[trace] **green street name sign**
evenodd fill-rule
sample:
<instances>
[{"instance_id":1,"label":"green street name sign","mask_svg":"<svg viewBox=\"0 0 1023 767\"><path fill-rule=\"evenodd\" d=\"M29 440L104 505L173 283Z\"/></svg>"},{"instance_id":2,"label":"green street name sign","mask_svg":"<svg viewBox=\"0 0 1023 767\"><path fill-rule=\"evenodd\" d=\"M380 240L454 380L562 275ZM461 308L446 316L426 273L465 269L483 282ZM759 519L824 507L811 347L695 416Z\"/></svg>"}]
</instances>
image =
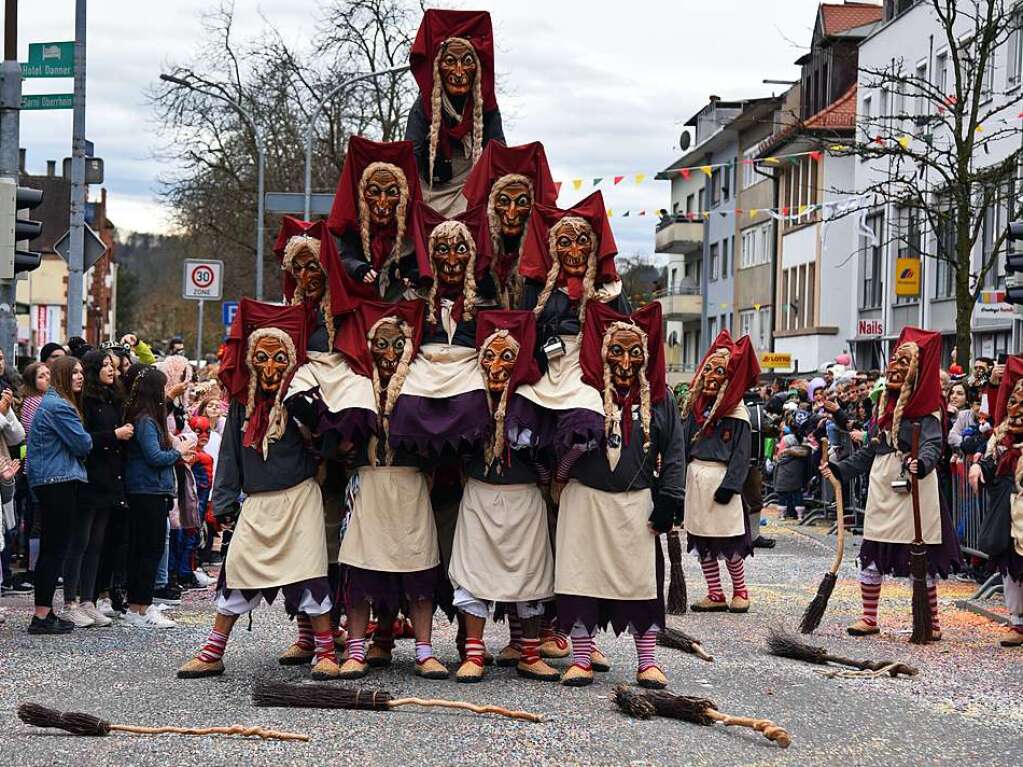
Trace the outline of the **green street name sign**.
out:
<instances>
[{"instance_id":1,"label":"green street name sign","mask_svg":"<svg viewBox=\"0 0 1023 767\"><path fill-rule=\"evenodd\" d=\"M74 105L74 94L34 94L32 95L22 95L21 110L27 110L71 109Z\"/></svg>"},{"instance_id":2,"label":"green street name sign","mask_svg":"<svg viewBox=\"0 0 1023 767\"><path fill-rule=\"evenodd\" d=\"M21 73L23 78L41 78L74 77L74 41L61 42L34 43L29 45L29 61L21 64Z\"/></svg>"}]
</instances>

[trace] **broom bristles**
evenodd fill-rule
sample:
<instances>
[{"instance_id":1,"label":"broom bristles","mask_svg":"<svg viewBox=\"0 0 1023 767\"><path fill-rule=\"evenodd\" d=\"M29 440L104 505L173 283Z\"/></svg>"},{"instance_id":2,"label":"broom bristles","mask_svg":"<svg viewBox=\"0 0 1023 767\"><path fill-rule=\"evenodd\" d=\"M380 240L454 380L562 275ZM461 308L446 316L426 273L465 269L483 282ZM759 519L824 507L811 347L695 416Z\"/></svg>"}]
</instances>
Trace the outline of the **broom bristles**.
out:
<instances>
[{"instance_id":1,"label":"broom bristles","mask_svg":"<svg viewBox=\"0 0 1023 767\"><path fill-rule=\"evenodd\" d=\"M642 691L620 683L613 689L612 700L622 712L634 718L646 720L650 719L657 713L654 705L645 695Z\"/></svg>"},{"instance_id":2,"label":"broom bristles","mask_svg":"<svg viewBox=\"0 0 1023 767\"><path fill-rule=\"evenodd\" d=\"M768 651L773 655L820 665L827 663L828 655L826 648L813 646L800 641L795 636L776 628L770 628L767 640Z\"/></svg>"},{"instance_id":3,"label":"broom bristles","mask_svg":"<svg viewBox=\"0 0 1023 767\"><path fill-rule=\"evenodd\" d=\"M933 629L929 595L927 585L927 556L926 549L921 550L915 547L911 552L910 568L912 585L912 620L913 626L910 642L914 644L924 644L931 641Z\"/></svg>"},{"instance_id":4,"label":"broom bristles","mask_svg":"<svg viewBox=\"0 0 1023 767\"><path fill-rule=\"evenodd\" d=\"M656 639L656 643L661 646L679 650L692 654L697 654L696 647L698 644L702 649L702 643L696 638L680 630L668 627L657 632Z\"/></svg>"},{"instance_id":5,"label":"broom bristles","mask_svg":"<svg viewBox=\"0 0 1023 767\"><path fill-rule=\"evenodd\" d=\"M664 691L651 690L644 693L646 698L653 706L658 716L688 721L700 725L709 726L714 724L715 720L707 715L707 710L717 710L717 706L709 699L677 695Z\"/></svg>"},{"instance_id":6,"label":"broom bristles","mask_svg":"<svg viewBox=\"0 0 1023 767\"><path fill-rule=\"evenodd\" d=\"M36 727L61 729L76 735L87 736L107 736L110 732L110 723L102 719L88 714L77 712L62 712L32 703L20 704L17 710L18 717L23 723Z\"/></svg>"},{"instance_id":7,"label":"broom bristles","mask_svg":"<svg viewBox=\"0 0 1023 767\"><path fill-rule=\"evenodd\" d=\"M812 634L819 626L826 611L827 606L836 584L837 577L834 573L828 572L824 576L813 599L807 607L802 617L799 628L801 634Z\"/></svg>"},{"instance_id":8,"label":"broom bristles","mask_svg":"<svg viewBox=\"0 0 1023 767\"><path fill-rule=\"evenodd\" d=\"M324 684L294 684L261 680L253 685L252 696L253 704L258 707L312 708L362 710L391 710L388 704L394 698L389 692L381 690L353 689Z\"/></svg>"},{"instance_id":9,"label":"broom bristles","mask_svg":"<svg viewBox=\"0 0 1023 767\"><path fill-rule=\"evenodd\" d=\"M680 615L685 614L688 608L688 601L687 586L682 565L682 547L679 533L673 530L667 533L667 543L670 566L670 576L666 607L666 613L673 615Z\"/></svg>"}]
</instances>

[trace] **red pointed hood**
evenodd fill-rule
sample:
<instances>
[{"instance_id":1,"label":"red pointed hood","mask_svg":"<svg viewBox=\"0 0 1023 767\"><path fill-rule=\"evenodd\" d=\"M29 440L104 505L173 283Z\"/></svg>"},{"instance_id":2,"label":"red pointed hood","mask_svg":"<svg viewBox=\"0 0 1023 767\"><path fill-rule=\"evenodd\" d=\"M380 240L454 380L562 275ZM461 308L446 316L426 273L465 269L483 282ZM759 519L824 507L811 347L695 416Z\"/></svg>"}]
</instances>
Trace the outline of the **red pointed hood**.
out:
<instances>
[{"instance_id":1,"label":"red pointed hood","mask_svg":"<svg viewBox=\"0 0 1023 767\"><path fill-rule=\"evenodd\" d=\"M1006 418L1006 405L1008 398L1016 384L1023 378L1023 355L1011 355L1006 360L1005 371L1000 382L997 394L997 398L991 409L992 415L992 423L996 426Z\"/></svg>"},{"instance_id":2,"label":"red pointed hood","mask_svg":"<svg viewBox=\"0 0 1023 767\"><path fill-rule=\"evenodd\" d=\"M490 14L485 11L474 11L429 9L424 12L422 21L410 51L409 61L412 73L419 87L427 120L431 118L431 98L434 80L434 62L442 44L451 37L464 38L471 43L480 61L481 69L477 74L481 79L481 93L484 112L497 108L494 77L494 40Z\"/></svg>"},{"instance_id":3,"label":"red pointed hood","mask_svg":"<svg viewBox=\"0 0 1023 767\"><path fill-rule=\"evenodd\" d=\"M362 301L350 316L345 319L337 335L335 349L344 355L350 367L358 374L371 378L373 374L374 362L368 346L368 333L378 321L386 317L395 317L408 325L413 332L411 358L415 358L422 335L423 318L425 307L422 301L401 301L389 303L377 301Z\"/></svg>"},{"instance_id":4,"label":"red pointed hood","mask_svg":"<svg viewBox=\"0 0 1023 767\"><path fill-rule=\"evenodd\" d=\"M744 393L755 384L760 374L759 364L756 353L748 336L744 336L734 342L728 330L722 330L702 358L690 386L691 398L684 406L684 413L692 412L700 428L700 433L711 430L720 419L728 415L742 402ZM721 350L728 352L729 358L726 374L727 378L722 391L713 400L698 390L698 382L702 380L702 371L705 364L712 355ZM707 408L711 408L711 412L705 416Z\"/></svg>"},{"instance_id":5,"label":"red pointed hood","mask_svg":"<svg viewBox=\"0 0 1023 767\"><path fill-rule=\"evenodd\" d=\"M231 398L243 403L247 402L250 372L246 363L246 354L248 338L254 331L265 328L278 328L289 336L295 345L298 356L296 367L306 362L306 312L302 306L280 306L242 298L224 346L218 377ZM282 388L287 389L287 381Z\"/></svg>"},{"instance_id":6,"label":"red pointed hood","mask_svg":"<svg viewBox=\"0 0 1023 767\"><path fill-rule=\"evenodd\" d=\"M914 386L902 410L900 418L919 418L941 410L943 401L940 379L940 364L942 345L941 333L905 326L892 348L893 352L906 343L914 343L918 347L917 372ZM883 430L891 429L895 426L894 419L898 397L889 397L887 388L882 394L878 404L877 426Z\"/></svg>"},{"instance_id":7,"label":"red pointed hood","mask_svg":"<svg viewBox=\"0 0 1023 767\"><path fill-rule=\"evenodd\" d=\"M629 315L621 314L606 304L594 301L587 310L580 351L580 363L583 381L602 392L604 388L604 369L603 346L605 334L613 323L622 322L638 326L647 337L647 350L646 375L650 388L651 403L662 401L666 394L666 373L663 338L663 323L660 303L654 301Z\"/></svg>"},{"instance_id":8,"label":"red pointed hood","mask_svg":"<svg viewBox=\"0 0 1023 767\"><path fill-rule=\"evenodd\" d=\"M519 344L519 350L515 365L508 383L508 391L509 397L520 384L532 384L540 379L541 373L534 355L536 340L536 325L533 313L527 310L486 310L480 312L477 319L476 336L476 347L482 351L485 342L498 331L506 330Z\"/></svg>"},{"instance_id":9,"label":"red pointed hood","mask_svg":"<svg viewBox=\"0 0 1023 767\"><path fill-rule=\"evenodd\" d=\"M532 182L534 203L552 207L556 205L558 194L549 166L543 144L538 142L515 146L507 146L496 141L492 141L487 144L465 183L462 192L470 207L487 204L493 184L506 175L522 175Z\"/></svg>"},{"instance_id":10,"label":"red pointed hood","mask_svg":"<svg viewBox=\"0 0 1023 767\"><path fill-rule=\"evenodd\" d=\"M329 232L323 220L312 222L285 215L272 250L282 265L282 289L284 298L287 303L291 303L297 285L286 262L291 256L288 252L289 243L295 238L307 237L317 242L320 263L324 270L331 301L331 311L335 316L339 316L351 310L355 306L349 290L350 285L342 267L334 238Z\"/></svg>"}]
</instances>

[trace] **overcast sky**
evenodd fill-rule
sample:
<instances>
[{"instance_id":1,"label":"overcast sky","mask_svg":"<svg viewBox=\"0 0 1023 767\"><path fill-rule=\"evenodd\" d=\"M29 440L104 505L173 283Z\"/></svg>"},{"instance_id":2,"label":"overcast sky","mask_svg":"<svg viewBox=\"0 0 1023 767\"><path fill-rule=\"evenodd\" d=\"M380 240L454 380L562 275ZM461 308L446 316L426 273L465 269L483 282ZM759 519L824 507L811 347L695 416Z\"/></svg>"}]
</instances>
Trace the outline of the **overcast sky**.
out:
<instances>
[{"instance_id":1,"label":"overcast sky","mask_svg":"<svg viewBox=\"0 0 1023 767\"><path fill-rule=\"evenodd\" d=\"M653 253L653 222L648 211L668 206L668 183L648 180L637 186L632 176L640 171L651 176L677 158L681 125L713 95L734 99L764 96L783 87L761 84L764 78L795 79L799 70L792 63L809 43L818 3L812 0L660 0L650 3L565 0L502 2L457 2L448 6L489 9L494 19L498 70L505 91L498 93L509 143L543 141L556 179L565 181L559 202L564 208L592 190L593 177L628 176L619 186L603 183L606 204L614 210L647 208L647 218L612 219L621 254ZM201 14L218 0L92 0L88 28L87 134L105 162L110 215L121 230L166 231L168 223L157 180L167 168L154 158L156 128L143 94L167 63L188 61L197 44ZM281 29L286 39L296 44L313 34L320 0L236 0L236 29L241 40L259 31L265 18ZM20 144L28 149L28 172L43 173L46 160L70 155L71 110L23 112ZM20 0L19 59L26 60L28 43L74 39L74 0ZM25 93L71 92L72 80L26 80ZM571 178L587 179L580 192L572 189Z\"/></svg>"}]
</instances>

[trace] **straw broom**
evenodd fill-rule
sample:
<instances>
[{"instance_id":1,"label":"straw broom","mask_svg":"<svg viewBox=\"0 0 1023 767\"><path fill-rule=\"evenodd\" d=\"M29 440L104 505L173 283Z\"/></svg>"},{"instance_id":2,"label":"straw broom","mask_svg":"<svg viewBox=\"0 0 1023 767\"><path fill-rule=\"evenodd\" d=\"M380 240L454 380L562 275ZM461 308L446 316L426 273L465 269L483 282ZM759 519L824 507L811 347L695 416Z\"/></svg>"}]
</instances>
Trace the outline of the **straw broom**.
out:
<instances>
[{"instance_id":1,"label":"straw broom","mask_svg":"<svg viewBox=\"0 0 1023 767\"><path fill-rule=\"evenodd\" d=\"M923 540L918 482L918 474L913 472L910 476L914 529L914 539L910 545L910 573L912 584L912 614L913 630L909 641L914 644L925 644L931 641L933 628L927 585L928 566L927 549ZM915 461L918 457L921 432L921 423L917 420L912 426L911 459Z\"/></svg>"},{"instance_id":2,"label":"straw broom","mask_svg":"<svg viewBox=\"0 0 1023 767\"><path fill-rule=\"evenodd\" d=\"M817 665L825 665L830 663L853 668L859 671L884 672L892 677L903 676L915 676L919 673L917 668L901 663L890 661L880 661L858 660L830 654L826 648L809 645L804 643L794 636L776 629L771 629L767 641L768 651L773 655Z\"/></svg>"},{"instance_id":3,"label":"straw broom","mask_svg":"<svg viewBox=\"0 0 1023 767\"><path fill-rule=\"evenodd\" d=\"M391 711L407 705L460 709L480 714L491 713L510 718L537 723L543 721L543 715L522 711L510 710L496 706L482 706L460 701L407 697L398 699L385 690L351 689L332 684L292 684L262 680L254 685L252 693L253 704L258 707L310 708Z\"/></svg>"},{"instance_id":4,"label":"straw broom","mask_svg":"<svg viewBox=\"0 0 1023 767\"><path fill-rule=\"evenodd\" d=\"M682 547L680 533L676 528L666 533L668 556L670 564L670 578L666 606L666 613L672 615L681 615L686 613L688 599L686 582L682 562Z\"/></svg>"},{"instance_id":5,"label":"straw broom","mask_svg":"<svg viewBox=\"0 0 1023 767\"><path fill-rule=\"evenodd\" d=\"M641 690L624 685L617 685L611 698L621 711L635 718L648 719L658 716L686 721L705 726L711 726L718 722L726 726L739 726L754 729L784 749L791 744L791 737L785 729L768 720L731 716L720 712L714 702L708 699L677 695L664 691Z\"/></svg>"},{"instance_id":6,"label":"straw broom","mask_svg":"<svg viewBox=\"0 0 1023 767\"><path fill-rule=\"evenodd\" d=\"M93 715L77 712L62 712L32 703L25 703L18 706L17 712L19 719L26 724L36 727L60 729L79 736L106 736L115 731L149 735L168 734L197 735L228 735L251 736L267 739L306 742L310 740L308 735L271 730L260 727L239 725L201 728L190 728L169 726L161 727L148 727L111 723Z\"/></svg>"},{"instance_id":7,"label":"straw broom","mask_svg":"<svg viewBox=\"0 0 1023 767\"><path fill-rule=\"evenodd\" d=\"M845 543L844 498L841 484L834 476L830 476L829 480L835 494L838 526L837 535L836 554L830 569L823 577L816 594L804 612L799 628L802 634L811 634L819 627L836 584L838 571L843 561ZM827 458L829 446L827 438L822 438L821 443L821 470L826 469L828 464Z\"/></svg>"},{"instance_id":8,"label":"straw broom","mask_svg":"<svg viewBox=\"0 0 1023 767\"><path fill-rule=\"evenodd\" d=\"M701 659L710 662L714 662L714 657L707 652L699 640L677 629L667 627L656 634L656 641L658 645L678 650L695 655Z\"/></svg>"}]
</instances>

